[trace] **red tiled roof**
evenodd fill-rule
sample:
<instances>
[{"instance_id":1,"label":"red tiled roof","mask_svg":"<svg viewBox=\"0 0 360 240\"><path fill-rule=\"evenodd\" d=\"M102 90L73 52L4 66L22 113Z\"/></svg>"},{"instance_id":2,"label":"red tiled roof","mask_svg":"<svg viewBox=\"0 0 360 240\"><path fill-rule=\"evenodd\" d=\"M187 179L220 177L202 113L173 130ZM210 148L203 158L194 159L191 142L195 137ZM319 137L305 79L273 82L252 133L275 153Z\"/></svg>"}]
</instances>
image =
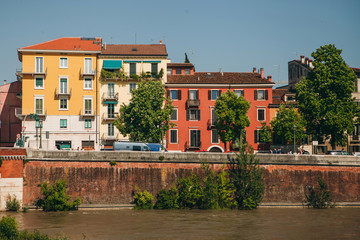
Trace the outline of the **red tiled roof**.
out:
<instances>
[{"instance_id":1,"label":"red tiled roof","mask_svg":"<svg viewBox=\"0 0 360 240\"><path fill-rule=\"evenodd\" d=\"M272 100L272 104L278 104L278 105L282 103L284 103L284 95L289 93L291 92L287 89L273 89L272 94L273 99Z\"/></svg>"},{"instance_id":2,"label":"red tiled roof","mask_svg":"<svg viewBox=\"0 0 360 240\"><path fill-rule=\"evenodd\" d=\"M192 67L195 66L191 63L169 63L168 62L167 67Z\"/></svg>"},{"instance_id":3,"label":"red tiled roof","mask_svg":"<svg viewBox=\"0 0 360 240\"><path fill-rule=\"evenodd\" d=\"M355 73L360 72L360 68L355 68L351 67L351 68Z\"/></svg>"},{"instance_id":4,"label":"red tiled roof","mask_svg":"<svg viewBox=\"0 0 360 240\"><path fill-rule=\"evenodd\" d=\"M104 44L101 55L113 55L132 56L168 56L166 49L166 46L163 44L106 44L105 46Z\"/></svg>"},{"instance_id":5,"label":"red tiled roof","mask_svg":"<svg viewBox=\"0 0 360 240\"><path fill-rule=\"evenodd\" d=\"M261 75L258 73L252 73L230 72L195 72L194 75L173 75L167 74L167 83L172 84L266 84L273 85L274 83L264 78L261 78Z\"/></svg>"},{"instance_id":6,"label":"red tiled roof","mask_svg":"<svg viewBox=\"0 0 360 240\"><path fill-rule=\"evenodd\" d=\"M56 50L83 51L100 51L101 49L101 38L90 38L70 37L63 37L65 38L61 38L52 40L38 44L33 45L20 48L19 47L19 51L24 50Z\"/></svg>"}]
</instances>

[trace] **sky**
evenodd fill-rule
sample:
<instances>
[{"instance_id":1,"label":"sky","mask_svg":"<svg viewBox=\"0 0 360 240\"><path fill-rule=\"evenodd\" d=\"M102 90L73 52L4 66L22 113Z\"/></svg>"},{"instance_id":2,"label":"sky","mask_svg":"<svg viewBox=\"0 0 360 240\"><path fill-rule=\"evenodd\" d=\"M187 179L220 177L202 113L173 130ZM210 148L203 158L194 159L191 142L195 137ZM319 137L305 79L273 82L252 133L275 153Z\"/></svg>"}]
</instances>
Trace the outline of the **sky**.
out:
<instances>
[{"instance_id":1,"label":"sky","mask_svg":"<svg viewBox=\"0 0 360 240\"><path fill-rule=\"evenodd\" d=\"M360 0L301 0L282 0L216 1L184 0L180 1L166 0L135 0L131 1L111 0L96 1L92 0L0 0L0 85L5 79L9 82L16 81L15 70L21 66L16 49L62 37L101 37L106 44L157 44L161 39L165 45L171 62L184 62L186 52L198 72L217 72L221 69L225 72L251 72L253 68L264 68L264 76L273 76L273 81L284 84L288 81L288 62L300 58L300 54L311 58L311 53L321 46L332 43L338 48L343 50L342 57L349 66L360 68Z\"/></svg>"}]
</instances>

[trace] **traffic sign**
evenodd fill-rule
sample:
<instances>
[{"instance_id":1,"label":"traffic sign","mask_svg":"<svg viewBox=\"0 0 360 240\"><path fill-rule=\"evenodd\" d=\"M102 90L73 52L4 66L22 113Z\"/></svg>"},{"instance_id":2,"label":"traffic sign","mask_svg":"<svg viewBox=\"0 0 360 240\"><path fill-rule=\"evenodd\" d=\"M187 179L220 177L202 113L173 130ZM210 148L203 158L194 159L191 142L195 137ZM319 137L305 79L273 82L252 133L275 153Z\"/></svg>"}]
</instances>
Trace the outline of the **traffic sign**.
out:
<instances>
[{"instance_id":1,"label":"traffic sign","mask_svg":"<svg viewBox=\"0 0 360 240\"><path fill-rule=\"evenodd\" d=\"M24 125L22 128L22 132L25 132L26 128Z\"/></svg>"},{"instance_id":2,"label":"traffic sign","mask_svg":"<svg viewBox=\"0 0 360 240\"><path fill-rule=\"evenodd\" d=\"M20 136L22 135L18 134L16 135L18 139L22 137Z\"/></svg>"}]
</instances>

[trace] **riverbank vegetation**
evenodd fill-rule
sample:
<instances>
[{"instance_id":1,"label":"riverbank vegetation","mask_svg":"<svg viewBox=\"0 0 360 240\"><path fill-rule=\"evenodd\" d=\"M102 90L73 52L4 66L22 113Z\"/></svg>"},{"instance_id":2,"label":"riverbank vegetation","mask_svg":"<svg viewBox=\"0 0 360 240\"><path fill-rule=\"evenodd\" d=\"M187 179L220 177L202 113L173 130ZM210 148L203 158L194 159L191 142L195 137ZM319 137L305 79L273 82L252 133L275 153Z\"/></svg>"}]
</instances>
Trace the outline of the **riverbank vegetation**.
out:
<instances>
[{"instance_id":1,"label":"riverbank vegetation","mask_svg":"<svg viewBox=\"0 0 360 240\"><path fill-rule=\"evenodd\" d=\"M40 188L41 186L41 191L43 195L43 198L38 200L35 204L37 208L38 207L43 209L43 211L62 211L77 210L79 205L81 204L81 200L78 196L75 200L71 202L69 201L70 197L70 195L66 195L67 182L64 180L59 180L54 184L47 184L46 182L39 185Z\"/></svg>"},{"instance_id":2,"label":"riverbank vegetation","mask_svg":"<svg viewBox=\"0 0 360 240\"><path fill-rule=\"evenodd\" d=\"M18 201L15 195L12 196L9 194L6 201L6 210L9 211L13 211L18 212L20 210L21 206L21 204L19 200Z\"/></svg>"},{"instance_id":3,"label":"riverbank vegetation","mask_svg":"<svg viewBox=\"0 0 360 240\"><path fill-rule=\"evenodd\" d=\"M322 209L335 207L335 203L332 200L331 194L326 185L323 179L319 177L318 180L318 187L310 186L307 187L307 189L308 193L305 193L306 200L305 202L307 207L310 208Z\"/></svg>"},{"instance_id":4,"label":"riverbank vegetation","mask_svg":"<svg viewBox=\"0 0 360 240\"><path fill-rule=\"evenodd\" d=\"M0 239L3 240L66 240L69 238L63 237L57 237L53 238L48 236L49 235L41 234L39 231L35 230L31 233L26 230L20 231L18 229L18 225L14 217L9 216L7 217L2 217L2 218L0 222Z\"/></svg>"}]
</instances>

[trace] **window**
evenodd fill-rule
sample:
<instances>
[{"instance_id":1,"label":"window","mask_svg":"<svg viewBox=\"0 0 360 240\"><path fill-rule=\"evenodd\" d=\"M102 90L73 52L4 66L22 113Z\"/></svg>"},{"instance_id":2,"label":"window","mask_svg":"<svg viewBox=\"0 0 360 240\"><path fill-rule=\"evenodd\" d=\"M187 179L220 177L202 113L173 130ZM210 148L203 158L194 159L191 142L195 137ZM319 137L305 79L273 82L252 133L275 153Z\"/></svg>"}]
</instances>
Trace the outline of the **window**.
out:
<instances>
[{"instance_id":1,"label":"window","mask_svg":"<svg viewBox=\"0 0 360 240\"><path fill-rule=\"evenodd\" d=\"M108 118L115 118L114 109L114 104L108 104L107 110L107 114Z\"/></svg>"},{"instance_id":2,"label":"window","mask_svg":"<svg viewBox=\"0 0 360 240\"><path fill-rule=\"evenodd\" d=\"M211 125L215 125L216 120L217 122L218 117L216 113L215 109L211 109Z\"/></svg>"},{"instance_id":3,"label":"window","mask_svg":"<svg viewBox=\"0 0 360 240\"><path fill-rule=\"evenodd\" d=\"M181 100L181 90L170 90L170 92L168 92L171 99L174 100Z\"/></svg>"},{"instance_id":4,"label":"window","mask_svg":"<svg viewBox=\"0 0 360 240\"><path fill-rule=\"evenodd\" d=\"M68 110L68 99L66 98L60 98L59 102L60 101L59 105L60 103L60 110Z\"/></svg>"},{"instance_id":5,"label":"window","mask_svg":"<svg viewBox=\"0 0 360 240\"><path fill-rule=\"evenodd\" d=\"M200 137L200 130L190 130L190 147L197 147L197 148L201 146Z\"/></svg>"},{"instance_id":6,"label":"window","mask_svg":"<svg viewBox=\"0 0 360 240\"><path fill-rule=\"evenodd\" d=\"M63 93L68 93L68 79L64 77L61 77L60 80L60 85L59 87L60 91L58 92L65 94Z\"/></svg>"},{"instance_id":7,"label":"window","mask_svg":"<svg viewBox=\"0 0 360 240\"><path fill-rule=\"evenodd\" d=\"M236 90L234 91L237 96L238 97L243 96L244 98L244 90Z\"/></svg>"},{"instance_id":8,"label":"window","mask_svg":"<svg viewBox=\"0 0 360 240\"><path fill-rule=\"evenodd\" d=\"M60 128L67 128L67 119L60 119Z\"/></svg>"},{"instance_id":9,"label":"window","mask_svg":"<svg viewBox=\"0 0 360 240\"><path fill-rule=\"evenodd\" d=\"M109 98L113 98L115 95L115 88L114 83L108 83L108 96Z\"/></svg>"},{"instance_id":10,"label":"window","mask_svg":"<svg viewBox=\"0 0 360 240\"><path fill-rule=\"evenodd\" d=\"M176 74L181 74L181 68L176 68Z\"/></svg>"},{"instance_id":11,"label":"window","mask_svg":"<svg viewBox=\"0 0 360 240\"><path fill-rule=\"evenodd\" d=\"M170 117L170 120L175 121L179 120L178 119L178 109L173 109Z\"/></svg>"},{"instance_id":12,"label":"window","mask_svg":"<svg viewBox=\"0 0 360 240\"><path fill-rule=\"evenodd\" d=\"M189 75L190 73L190 68L185 68L185 75Z\"/></svg>"},{"instance_id":13,"label":"window","mask_svg":"<svg viewBox=\"0 0 360 240\"><path fill-rule=\"evenodd\" d=\"M189 94L188 98L191 100L197 100L198 98L198 90L189 90Z\"/></svg>"},{"instance_id":14,"label":"window","mask_svg":"<svg viewBox=\"0 0 360 240\"><path fill-rule=\"evenodd\" d=\"M174 144L175 142L175 144L178 143L178 130L176 129L171 129L170 132L170 143Z\"/></svg>"},{"instance_id":15,"label":"window","mask_svg":"<svg viewBox=\"0 0 360 240\"><path fill-rule=\"evenodd\" d=\"M209 90L208 93L208 99L211 100L215 100L220 96L221 92L221 90Z\"/></svg>"},{"instance_id":16,"label":"window","mask_svg":"<svg viewBox=\"0 0 360 240\"><path fill-rule=\"evenodd\" d=\"M84 61L84 73L85 73L89 74L92 73L92 58L85 58Z\"/></svg>"},{"instance_id":17,"label":"window","mask_svg":"<svg viewBox=\"0 0 360 240\"><path fill-rule=\"evenodd\" d=\"M44 105L44 98L42 97L35 97L35 113L38 114L42 115L44 111L43 109Z\"/></svg>"},{"instance_id":18,"label":"window","mask_svg":"<svg viewBox=\"0 0 360 240\"><path fill-rule=\"evenodd\" d=\"M268 100L268 90L255 90L254 93L254 99L257 100Z\"/></svg>"},{"instance_id":19,"label":"window","mask_svg":"<svg viewBox=\"0 0 360 240\"><path fill-rule=\"evenodd\" d=\"M84 78L84 89L89 89L89 90L93 89L93 82L92 80L94 79L90 78Z\"/></svg>"},{"instance_id":20,"label":"window","mask_svg":"<svg viewBox=\"0 0 360 240\"><path fill-rule=\"evenodd\" d=\"M137 88L137 84L135 83L129 83L129 93L133 92L131 91Z\"/></svg>"},{"instance_id":21,"label":"window","mask_svg":"<svg viewBox=\"0 0 360 240\"><path fill-rule=\"evenodd\" d=\"M43 62L44 64L43 57L36 57L35 60L35 72L38 73L43 73L44 71Z\"/></svg>"},{"instance_id":22,"label":"window","mask_svg":"<svg viewBox=\"0 0 360 240\"><path fill-rule=\"evenodd\" d=\"M44 78L42 77L36 77L35 80L35 89L43 89L44 87Z\"/></svg>"},{"instance_id":23,"label":"window","mask_svg":"<svg viewBox=\"0 0 360 240\"><path fill-rule=\"evenodd\" d=\"M254 133L254 140L255 138L254 143L260 143L261 142L260 137L260 130L255 130Z\"/></svg>"},{"instance_id":24,"label":"window","mask_svg":"<svg viewBox=\"0 0 360 240\"><path fill-rule=\"evenodd\" d=\"M154 75L158 74L158 63L151 63L151 71L152 75Z\"/></svg>"},{"instance_id":25,"label":"window","mask_svg":"<svg viewBox=\"0 0 360 240\"><path fill-rule=\"evenodd\" d=\"M167 68L167 74L172 74L172 68Z\"/></svg>"},{"instance_id":26,"label":"window","mask_svg":"<svg viewBox=\"0 0 360 240\"><path fill-rule=\"evenodd\" d=\"M265 121L265 109L257 109L257 120L260 121Z\"/></svg>"},{"instance_id":27,"label":"window","mask_svg":"<svg viewBox=\"0 0 360 240\"><path fill-rule=\"evenodd\" d=\"M84 98L84 114L88 114L91 115L92 113L92 98L86 97L88 98Z\"/></svg>"},{"instance_id":28,"label":"window","mask_svg":"<svg viewBox=\"0 0 360 240\"><path fill-rule=\"evenodd\" d=\"M211 143L219 143L219 138L217 132L217 130L216 129L212 129L211 132Z\"/></svg>"},{"instance_id":29,"label":"window","mask_svg":"<svg viewBox=\"0 0 360 240\"><path fill-rule=\"evenodd\" d=\"M133 76L131 75L136 74L136 63L130 63L130 76Z\"/></svg>"},{"instance_id":30,"label":"window","mask_svg":"<svg viewBox=\"0 0 360 240\"><path fill-rule=\"evenodd\" d=\"M187 109L187 120L196 120L196 121L200 120L200 110L198 109Z\"/></svg>"},{"instance_id":31,"label":"window","mask_svg":"<svg viewBox=\"0 0 360 240\"><path fill-rule=\"evenodd\" d=\"M110 137L114 136L114 125L112 123L108 123L108 136Z\"/></svg>"},{"instance_id":32,"label":"window","mask_svg":"<svg viewBox=\"0 0 360 240\"><path fill-rule=\"evenodd\" d=\"M92 128L92 120L90 119L85 119L84 124L85 122L85 128Z\"/></svg>"},{"instance_id":33,"label":"window","mask_svg":"<svg viewBox=\"0 0 360 240\"><path fill-rule=\"evenodd\" d=\"M61 57L60 60L60 68L68 68L68 58L65 58Z\"/></svg>"}]
</instances>

